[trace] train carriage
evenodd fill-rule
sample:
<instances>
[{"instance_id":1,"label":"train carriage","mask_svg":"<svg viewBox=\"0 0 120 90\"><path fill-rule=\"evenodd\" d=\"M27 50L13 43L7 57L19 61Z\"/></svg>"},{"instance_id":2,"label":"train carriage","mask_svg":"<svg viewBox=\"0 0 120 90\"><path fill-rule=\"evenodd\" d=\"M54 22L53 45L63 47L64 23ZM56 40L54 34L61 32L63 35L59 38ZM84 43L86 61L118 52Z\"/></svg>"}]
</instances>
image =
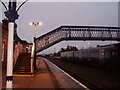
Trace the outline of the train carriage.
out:
<instances>
[{"instance_id":1,"label":"train carriage","mask_svg":"<svg viewBox=\"0 0 120 90\"><path fill-rule=\"evenodd\" d=\"M74 51L68 51L66 52L62 52L61 54L61 58L65 61L69 61L74 60L74 53L73 55Z\"/></svg>"},{"instance_id":2,"label":"train carriage","mask_svg":"<svg viewBox=\"0 0 120 90\"><path fill-rule=\"evenodd\" d=\"M83 49L76 51L72 51L62 52L61 55L62 58L68 60L66 61L79 62L87 64L91 64L95 66L98 66L96 65L101 66L99 65L104 66L102 65L110 67L113 66L119 66L120 64L120 43L118 43L116 44L110 45L100 46L93 48L87 49Z\"/></svg>"}]
</instances>

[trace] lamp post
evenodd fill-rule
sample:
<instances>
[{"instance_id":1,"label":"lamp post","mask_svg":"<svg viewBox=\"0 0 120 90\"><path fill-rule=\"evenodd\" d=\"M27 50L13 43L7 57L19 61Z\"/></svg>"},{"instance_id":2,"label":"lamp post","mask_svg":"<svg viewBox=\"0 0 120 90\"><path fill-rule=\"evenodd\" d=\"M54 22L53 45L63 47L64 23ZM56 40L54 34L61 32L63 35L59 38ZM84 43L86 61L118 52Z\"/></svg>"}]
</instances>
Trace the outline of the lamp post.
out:
<instances>
[{"instance_id":1,"label":"lamp post","mask_svg":"<svg viewBox=\"0 0 120 90\"><path fill-rule=\"evenodd\" d=\"M42 24L42 22L36 22L38 23L30 22L29 25L33 25L34 27L34 31L33 29L34 34L33 39L33 43L34 47L33 45L34 49L34 53L32 57L34 56L33 67L34 65L34 70L36 70L36 41L35 43L36 37L36 26L39 25L41 26Z\"/></svg>"},{"instance_id":2,"label":"lamp post","mask_svg":"<svg viewBox=\"0 0 120 90\"><path fill-rule=\"evenodd\" d=\"M6 17L7 17L9 21L8 28L9 32L8 33L8 42L7 57L7 68L6 83L6 88L12 88L13 73L13 44L14 40L13 42L14 38L14 28L15 20L18 19L19 16L17 11L20 9L20 8L27 0L21 3L17 10L17 0L0 0L0 1L3 5L5 7L6 11L4 12ZM4 5L7 3L9 5Z\"/></svg>"}]
</instances>

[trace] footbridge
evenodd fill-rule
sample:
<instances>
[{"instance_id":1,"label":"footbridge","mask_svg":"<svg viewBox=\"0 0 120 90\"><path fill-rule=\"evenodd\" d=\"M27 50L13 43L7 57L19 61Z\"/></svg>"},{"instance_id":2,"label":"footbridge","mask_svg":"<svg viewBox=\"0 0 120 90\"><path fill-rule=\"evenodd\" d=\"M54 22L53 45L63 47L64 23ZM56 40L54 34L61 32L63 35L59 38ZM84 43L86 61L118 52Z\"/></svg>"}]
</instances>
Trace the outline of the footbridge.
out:
<instances>
[{"instance_id":1,"label":"footbridge","mask_svg":"<svg viewBox=\"0 0 120 90\"><path fill-rule=\"evenodd\" d=\"M56 28L56 29L45 34L37 38L36 37L35 43L36 41L36 53L37 53L47 48L48 48L53 45L61 41L66 40L85 40L83 41L88 40L99 40L103 41L107 40L120 41L120 27L102 27L98 26L100 27L96 26L63 26Z\"/></svg>"}]
</instances>

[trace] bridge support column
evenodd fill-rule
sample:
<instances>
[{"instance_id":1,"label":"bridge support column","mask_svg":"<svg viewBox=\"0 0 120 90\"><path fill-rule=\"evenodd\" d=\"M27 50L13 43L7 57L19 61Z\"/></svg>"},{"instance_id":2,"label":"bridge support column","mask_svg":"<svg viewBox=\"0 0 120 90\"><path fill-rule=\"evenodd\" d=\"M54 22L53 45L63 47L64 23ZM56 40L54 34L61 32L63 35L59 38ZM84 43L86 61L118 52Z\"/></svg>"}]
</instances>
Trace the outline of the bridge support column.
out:
<instances>
[{"instance_id":1,"label":"bridge support column","mask_svg":"<svg viewBox=\"0 0 120 90\"><path fill-rule=\"evenodd\" d=\"M35 44L34 51L34 63L33 61L34 68L34 72L36 69L36 38L34 36L34 46Z\"/></svg>"}]
</instances>

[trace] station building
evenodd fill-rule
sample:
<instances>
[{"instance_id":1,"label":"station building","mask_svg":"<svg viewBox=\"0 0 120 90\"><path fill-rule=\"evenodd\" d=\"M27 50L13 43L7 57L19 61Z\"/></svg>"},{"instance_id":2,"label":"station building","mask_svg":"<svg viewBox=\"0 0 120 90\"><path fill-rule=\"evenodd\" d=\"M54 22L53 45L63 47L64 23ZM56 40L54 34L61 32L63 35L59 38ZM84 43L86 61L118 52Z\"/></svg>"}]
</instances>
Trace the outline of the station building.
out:
<instances>
[{"instance_id":1,"label":"station building","mask_svg":"<svg viewBox=\"0 0 120 90\"><path fill-rule=\"evenodd\" d=\"M3 22L1 23L0 24L0 31L2 31L2 43L1 54L2 68L2 69L6 69L7 63L7 54L8 40L8 25L9 21L6 19L5 19L1 21ZM21 40L19 36L17 34L17 24L15 24L14 31L14 48L13 53L14 57L13 55L13 59L15 62L15 58L16 60L19 55L19 53L23 52L27 52L29 45L29 43L27 41L23 40Z\"/></svg>"}]
</instances>

